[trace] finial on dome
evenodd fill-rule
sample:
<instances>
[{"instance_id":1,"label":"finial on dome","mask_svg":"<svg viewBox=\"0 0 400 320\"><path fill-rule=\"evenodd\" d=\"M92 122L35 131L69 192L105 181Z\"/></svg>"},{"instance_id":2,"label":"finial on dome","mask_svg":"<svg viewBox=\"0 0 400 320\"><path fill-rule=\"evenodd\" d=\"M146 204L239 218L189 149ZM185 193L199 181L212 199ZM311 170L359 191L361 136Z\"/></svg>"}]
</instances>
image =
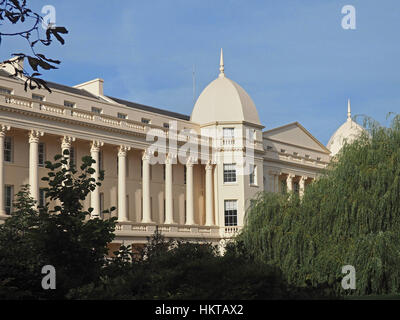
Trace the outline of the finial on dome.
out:
<instances>
[{"instance_id":1,"label":"finial on dome","mask_svg":"<svg viewBox=\"0 0 400 320\"><path fill-rule=\"evenodd\" d=\"M350 99L348 99L348 106L347 119L350 120L351 120L351 108Z\"/></svg>"},{"instance_id":2,"label":"finial on dome","mask_svg":"<svg viewBox=\"0 0 400 320\"><path fill-rule=\"evenodd\" d=\"M219 67L220 72L219 77L225 77L224 70L223 52L223 50L221 47L220 62L220 69Z\"/></svg>"}]
</instances>

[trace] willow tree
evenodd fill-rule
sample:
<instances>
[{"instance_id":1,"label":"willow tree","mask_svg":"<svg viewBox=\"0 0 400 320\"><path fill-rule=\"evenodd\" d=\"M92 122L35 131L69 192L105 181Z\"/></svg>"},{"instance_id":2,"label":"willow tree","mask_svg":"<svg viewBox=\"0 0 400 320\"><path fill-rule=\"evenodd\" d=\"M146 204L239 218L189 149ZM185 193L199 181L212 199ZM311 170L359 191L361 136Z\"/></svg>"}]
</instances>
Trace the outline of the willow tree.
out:
<instances>
[{"instance_id":1,"label":"willow tree","mask_svg":"<svg viewBox=\"0 0 400 320\"><path fill-rule=\"evenodd\" d=\"M389 294L400 293L400 116L396 115L390 127L383 127L370 122L367 126L368 130L352 143L345 145L337 157L318 180L308 187L302 200L294 195L261 194L247 213L247 225L238 239L255 258L279 267L289 282L301 286L307 283L316 286L323 283L332 285L338 294ZM353 265L356 271L356 290L344 290L341 285L342 269L344 265Z\"/></svg>"}]
</instances>

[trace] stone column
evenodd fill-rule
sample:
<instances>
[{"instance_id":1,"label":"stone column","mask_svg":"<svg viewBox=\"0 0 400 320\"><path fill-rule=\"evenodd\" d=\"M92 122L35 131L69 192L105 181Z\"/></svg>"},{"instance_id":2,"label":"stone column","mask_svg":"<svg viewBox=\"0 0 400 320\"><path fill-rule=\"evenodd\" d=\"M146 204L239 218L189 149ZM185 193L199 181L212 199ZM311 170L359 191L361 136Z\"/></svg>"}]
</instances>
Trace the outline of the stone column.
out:
<instances>
[{"instance_id":1,"label":"stone column","mask_svg":"<svg viewBox=\"0 0 400 320\"><path fill-rule=\"evenodd\" d=\"M120 146L118 152L118 221L129 221L129 212L127 212L126 193L126 166L127 152L131 148L127 146Z\"/></svg>"},{"instance_id":2,"label":"stone column","mask_svg":"<svg viewBox=\"0 0 400 320\"><path fill-rule=\"evenodd\" d=\"M5 215L6 215L4 207L4 143L5 139L6 131L10 130L10 126L0 125L0 215L4 216Z\"/></svg>"},{"instance_id":3,"label":"stone column","mask_svg":"<svg viewBox=\"0 0 400 320\"><path fill-rule=\"evenodd\" d=\"M34 200L39 201L39 191L38 170L38 152L39 136L43 136L43 132L35 130L31 130L29 134L29 175L30 195Z\"/></svg>"},{"instance_id":4,"label":"stone column","mask_svg":"<svg viewBox=\"0 0 400 320\"><path fill-rule=\"evenodd\" d=\"M173 172L172 169L174 154L173 156L171 153L167 155L165 163L165 207L166 205L165 212L165 224L172 224L174 223L173 218L173 193L172 176Z\"/></svg>"},{"instance_id":5,"label":"stone column","mask_svg":"<svg viewBox=\"0 0 400 320\"><path fill-rule=\"evenodd\" d=\"M143 211L143 217L142 222L145 223L150 223L152 222L151 217L151 208L150 187L150 153L149 155L147 151L145 151L142 158L143 162L142 186Z\"/></svg>"},{"instance_id":6,"label":"stone column","mask_svg":"<svg viewBox=\"0 0 400 320\"><path fill-rule=\"evenodd\" d=\"M69 153L71 148L71 143L76 140L75 139L74 137L66 136L65 135L62 139L61 146L62 155L67 159L67 165L63 165L63 168L69 169L70 161L70 156L69 154L64 156L64 151L67 150L68 150Z\"/></svg>"},{"instance_id":7,"label":"stone column","mask_svg":"<svg viewBox=\"0 0 400 320\"><path fill-rule=\"evenodd\" d=\"M304 176L303 175L300 179L299 184L299 194L301 198L304 194L305 186L305 181L306 181L308 177Z\"/></svg>"},{"instance_id":8,"label":"stone column","mask_svg":"<svg viewBox=\"0 0 400 320\"><path fill-rule=\"evenodd\" d=\"M97 184L98 181L100 168L99 163L99 157L100 147L104 145L104 143L99 141L93 141L91 145L91 156L95 162L96 163L92 163L92 168L96 171L92 174L92 178L94 178ZM91 213L91 218L99 218L100 216L100 193L99 188L97 185L95 189L91 193L91 207L94 209Z\"/></svg>"},{"instance_id":9,"label":"stone column","mask_svg":"<svg viewBox=\"0 0 400 320\"><path fill-rule=\"evenodd\" d=\"M189 158L186 164L186 224L189 225L193 225L194 223L194 209L193 188L193 163L191 159Z\"/></svg>"},{"instance_id":10,"label":"stone column","mask_svg":"<svg viewBox=\"0 0 400 320\"><path fill-rule=\"evenodd\" d=\"M210 226L214 225L213 208L213 201L212 197L213 193L212 187L213 188L212 182L212 178L213 166L210 161L208 162L205 167L206 175L206 184L205 188L206 198L206 220L205 224L206 226Z\"/></svg>"},{"instance_id":11,"label":"stone column","mask_svg":"<svg viewBox=\"0 0 400 320\"><path fill-rule=\"evenodd\" d=\"M286 182L287 182L287 192L292 192L293 190L293 181L294 175L292 174L288 174Z\"/></svg>"}]
</instances>

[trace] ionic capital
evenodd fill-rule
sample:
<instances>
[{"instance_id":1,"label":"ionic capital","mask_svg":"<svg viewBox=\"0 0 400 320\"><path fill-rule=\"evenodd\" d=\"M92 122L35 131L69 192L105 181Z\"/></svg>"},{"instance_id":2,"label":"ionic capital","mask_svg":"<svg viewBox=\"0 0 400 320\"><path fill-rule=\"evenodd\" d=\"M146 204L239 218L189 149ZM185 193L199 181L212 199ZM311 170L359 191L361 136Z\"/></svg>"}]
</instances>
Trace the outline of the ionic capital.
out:
<instances>
[{"instance_id":1,"label":"ionic capital","mask_svg":"<svg viewBox=\"0 0 400 320\"><path fill-rule=\"evenodd\" d=\"M174 153L168 153L165 160L165 164L174 164L177 157L178 156Z\"/></svg>"},{"instance_id":2,"label":"ionic capital","mask_svg":"<svg viewBox=\"0 0 400 320\"><path fill-rule=\"evenodd\" d=\"M76 140L75 137L68 136L64 136L61 140L61 148L64 149L70 149L71 147L71 143L75 141Z\"/></svg>"},{"instance_id":3,"label":"ionic capital","mask_svg":"<svg viewBox=\"0 0 400 320\"><path fill-rule=\"evenodd\" d=\"M42 132L38 130L31 130L29 133L29 143L37 143L39 142L39 138L44 135L44 132Z\"/></svg>"},{"instance_id":4,"label":"ionic capital","mask_svg":"<svg viewBox=\"0 0 400 320\"><path fill-rule=\"evenodd\" d=\"M130 146L120 145L118 149L118 157L126 157L127 153L131 148Z\"/></svg>"},{"instance_id":5,"label":"ionic capital","mask_svg":"<svg viewBox=\"0 0 400 320\"><path fill-rule=\"evenodd\" d=\"M213 165L211 161L208 161L205 167L206 172L207 171L209 171L213 170Z\"/></svg>"},{"instance_id":6,"label":"ionic capital","mask_svg":"<svg viewBox=\"0 0 400 320\"><path fill-rule=\"evenodd\" d=\"M91 152L99 152L100 150L100 146L101 148L104 144L104 142L96 140L93 140L91 144Z\"/></svg>"},{"instance_id":7,"label":"ionic capital","mask_svg":"<svg viewBox=\"0 0 400 320\"><path fill-rule=\"evenodd\" d=\"M10 126L6 125L0 124L0 137L5 137L6 131L9 131L10 130Z\"/></svg>"}]
</instances>

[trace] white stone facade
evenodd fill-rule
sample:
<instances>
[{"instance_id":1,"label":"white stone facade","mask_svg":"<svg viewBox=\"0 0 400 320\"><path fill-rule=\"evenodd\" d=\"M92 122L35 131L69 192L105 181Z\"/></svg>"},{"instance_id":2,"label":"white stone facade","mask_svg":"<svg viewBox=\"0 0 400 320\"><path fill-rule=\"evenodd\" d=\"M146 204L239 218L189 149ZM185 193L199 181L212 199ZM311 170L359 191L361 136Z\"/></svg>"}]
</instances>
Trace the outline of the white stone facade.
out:
<instances>
[{"instance_id":1,"label":"white stone facade","mask_svg":"<svg viewBox=\"0 0 400 320\"><path fill-rule=\"evenodd\" d=\"M117 206L118 224L115 243L144 243L157 227L168 238L218 242L235 234L243 226L245 213L252 198L260 191L279 192L286 190L302 193L306 187L330 162L330 151L297 122L266 131L260 122L255 105L243 88L225 76L223 59L221 54L220 74L200 95L190 117L106 96L103 91L103 80L98 79L73 87L49 83L52 93L42 90L24 91L24 80L10 77L3 68L0 75L0 215L4 221L12 208L10 201L22 184L29 184L32 197L41 202L43 197L41 190L46 184L39 179L47 174L42 162L51 159L66 149L72 151L71 162L78 166L83 155L90 155L97 161L94 165L96 178L100 169L105 171L105 181L84 201L85 208L93 207L93 217L107 218L101 211L112 206ZM154 153L152 135L166 142ZM183 149L195 145L198 153L182 155ZM164 160L154 163L155 156Z\"/></svg>"}]
</instances>

